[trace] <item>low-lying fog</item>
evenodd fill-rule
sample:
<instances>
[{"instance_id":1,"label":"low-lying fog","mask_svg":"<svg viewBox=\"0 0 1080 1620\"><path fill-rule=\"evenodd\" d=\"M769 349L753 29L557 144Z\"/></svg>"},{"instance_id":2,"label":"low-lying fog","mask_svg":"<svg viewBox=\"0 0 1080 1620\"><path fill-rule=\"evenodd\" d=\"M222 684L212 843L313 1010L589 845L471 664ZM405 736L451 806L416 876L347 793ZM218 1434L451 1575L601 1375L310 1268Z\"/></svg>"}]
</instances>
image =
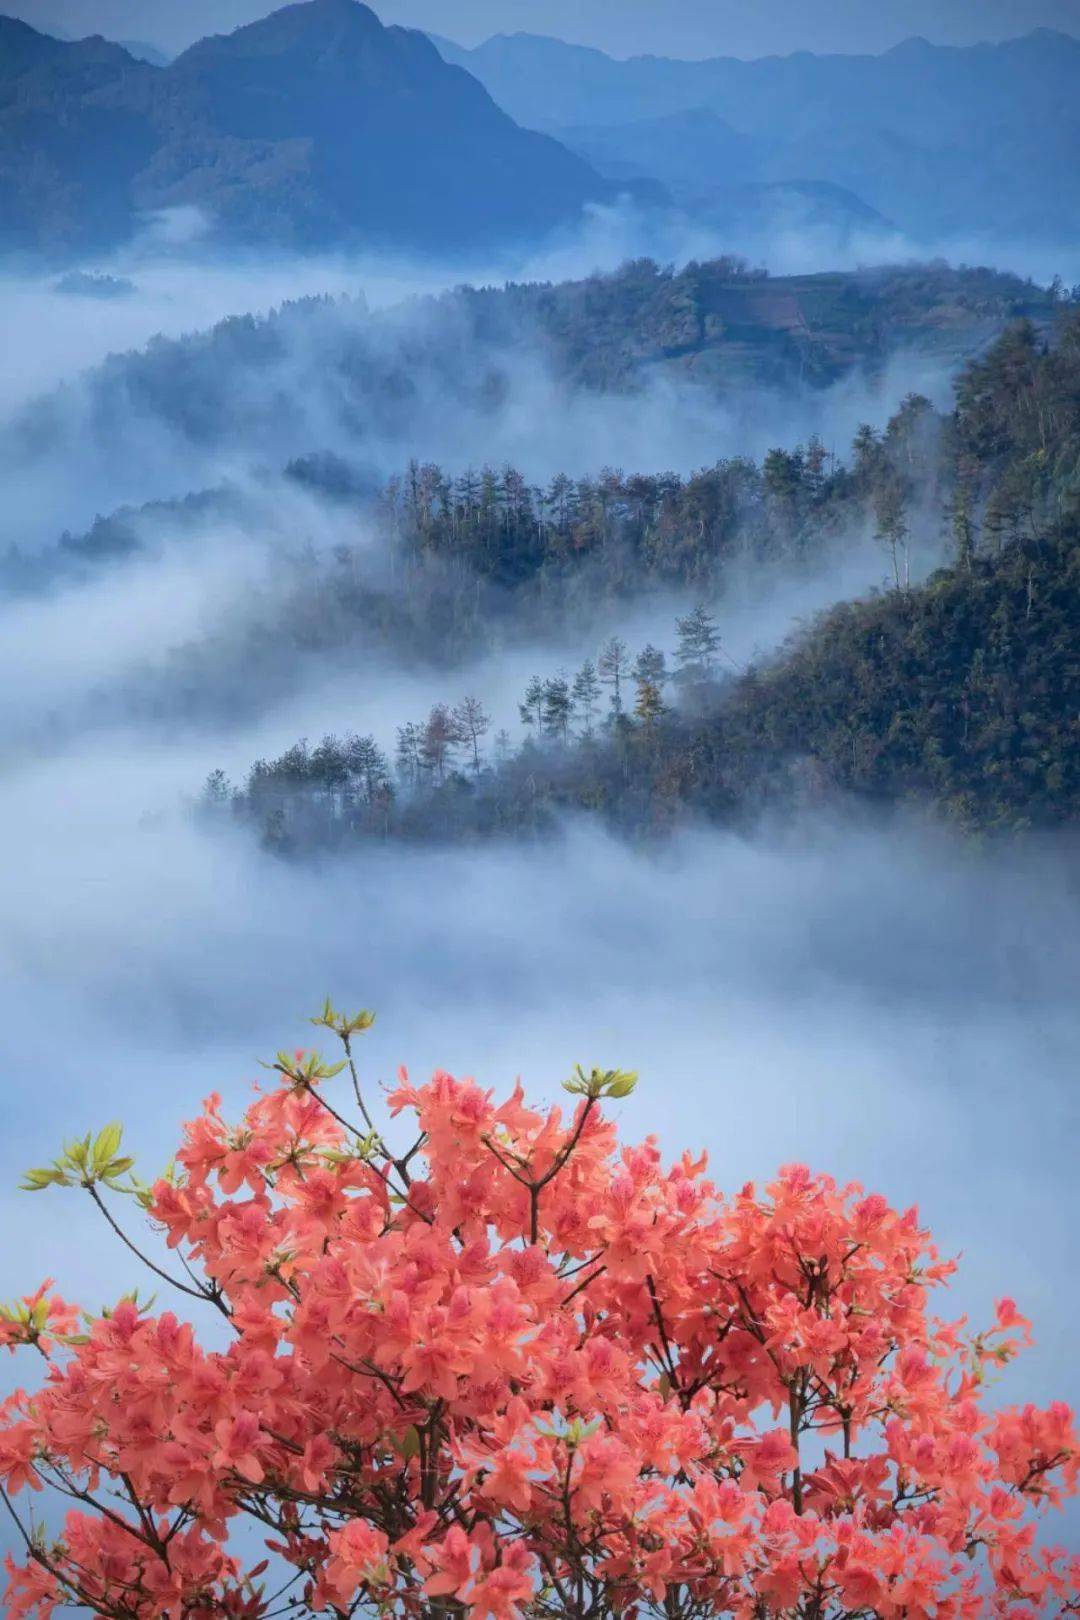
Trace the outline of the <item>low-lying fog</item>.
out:
<instances>
[{"instance_id":1,"label":"low-lying fog","mask_svg":"<svg viewBox=\"0 0 1080 1620\"><path fill-rule=\"evenodd\" d=\"M19 773L3 794L3 1063L8 1092L1 1166L6 1189L65 1135L121 1116L148 1171L166 1160L179 1122L213 1088L238 1109L263 1056L307 1039L304 1020L325 995L378 1008L381 1020L363 1052L368 1075L385 1080L402 1060L421 1073L438 1064L504 1087L520 1072L531 1090L550 1098L575 1061L639 1066L645 1082L622 1112L628 1132L659 1131L668 1149L707 1145L721 1184L730 1188L793 1157L866 1182L902 1202L917 1201L947 1249L966 1256L956 1299L981 1319L999 1294L1014 1292L1038 1322L1039 1349L1009 1375L1002 1397L1076 1396L1074 1291L1067 1285L1076 1226L1075 989L1080 962L1076 885L1053 852L979 855L920 830L816 825L785 839L697 831L648 856L582 826L554 845L423 851L375 848L348 860L306 866L281 863L241 837L212 835L188 821L144 815L174 784L175 762L135 740L111 744ZM104 1246L88 1214L56 1194L34 1199L4 1190L4 1221L20 1236L0 1256L0 1296L52 1274L94 1304L129 1278L124 1256Z\"/></svg>"},{"instance_id":2,"label":"low-lying fog","mask_svg":"<svg viewBox=\"0 0 1080 1620\"><path fill-rule=\"evenodd\" d=\"M48 590L0 601L0 725L9 747L28 757L62 755L100 732L137 731L140 748L163 746L176 764L175 791L196 790L212 764L239 779L256 757L277 755L298 738L351 729L371 734L391 754L397 725L424 717L436 702L479 696L492 716L494 730L518 727L518 705L531 676L574 671L612 635L622 636L633 654L649 643L672 652L676 619L694 603L690 595L656 591L587 608L588 596L561 634L519 624L511 605L489 625L490 648L447 667L354 635L348 646L299 647L275 633L295 612L313 613L304 598L311 580L332 580L332 549L345 542L383 589L395 590L381 541L355 512L272 481L259 492L250 491L228 520L213 514L179 534L157 515L140 526L147 549L61 580ZM892 561L872 535L843 534L796 575L778 565L734 564L724 595L716 604L725 670L735 671L779 646L792 631L832 604L888 585ZM910 564L914 581L941 561L941 536L935 531L930 544L913 545Z\"/></svg>"},{"instance_id":3,"label":"low-lying fog","mask_svg":"<svg viewBox=\"0 0 1080 1620\"><path fill-rule=\"evenodd\" d=\"M401 474L410 459L438 464L456 474L479 465L518 467L539 484L561 473L580 479L609 466L635 472L690 472L736 454L760 458L775 445L793 446L815 436L842 456L861 422L882 427L906 393L923 393L941 408L951 400L951 374L940 362L918 354L895 355L873 380L855 371L828 388L753 388L722 400L690 378L653 374L632 393L568 388L543 348L524 337L515 347L479 345L448 320L437 339L423 329L432 312L403 310L377 336L378 362L389 378L382 399L370 400L371 380L364 378L359 411L335 365L351 329L367 353L373 334L360 307L322 311L290 330L284 352L231 372L217 359L204 371L174 358L134 379L120 370L97 370L54 391L16 426L0 424L0 471L7 479L0 543L31 551L51 545L65 529L80 534L99 516L123 506L173 499L229 481L265 481L291 460L320 450L341 454L376 482ZM419 329L423 355L412 357ZM397 391L407 376L407 398Z\"/></svg>"},{"instance_id":4,"label":"low-lying fog","mask_svg":"<svg viewBox=\"0 0 1080 1620\"><path fill-rule=\"evenodd\" d=\"M810 225L796 214L776 217L766 229L736 234L672 215L649 216L627 202L617 206L592 205L579 228L555 234L545 245L483 262L389 261L384 257L346 256L297 257L210 251L207 222L191 209L172 209L154 218L130 246L80 266L85 274L114 280L118 297L91 297L64 290L62 273L0 268L0 345L7 359L0 381L0 415L43 390L114 353L142 345L157 333L169 337L203 329L238 312L263 313L290 298L362 293L373 309L462 284L488 285L510 280L564 280L615 269L626 260L647 254L675 267L732 253L768 267L773 275L803 274L917 260L991 264L1047 284L1058 274L1067 286L1080 278L1080 257L1074 244L1057 249L987 240L914 241L897 230Z\"/></svg>"}]
</instances>

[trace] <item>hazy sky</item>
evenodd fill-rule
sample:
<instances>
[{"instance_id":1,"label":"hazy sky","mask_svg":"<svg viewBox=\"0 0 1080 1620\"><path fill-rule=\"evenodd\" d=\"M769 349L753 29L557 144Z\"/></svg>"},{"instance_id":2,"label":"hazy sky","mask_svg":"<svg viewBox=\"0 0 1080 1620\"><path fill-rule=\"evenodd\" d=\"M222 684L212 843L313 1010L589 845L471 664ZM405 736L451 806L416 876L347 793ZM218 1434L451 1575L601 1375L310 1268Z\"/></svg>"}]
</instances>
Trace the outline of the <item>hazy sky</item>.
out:
<instances>
[{"instance_id":1,"label":"hazy sky","mask_svg":"<svg viewBox=\"0 0 1080 1620\"><path fill-rule=\"evenodd\" d=\"M469 45L494 33L523 30L554 35L622 55L638 52L691 56L726 54L748 56L804 50L879 51L915 33L946 44L1014 36L1039 26L1057 27L1080 35L1080 0L384 0L375 8L385 20L431 29ZM99 31L114 37L146 40L168 49L178 49L205 33L225 31L276 8L265 0L0 0L0 10L45 28L59 28L73 35Z\"/></svg>"}]
</instances>

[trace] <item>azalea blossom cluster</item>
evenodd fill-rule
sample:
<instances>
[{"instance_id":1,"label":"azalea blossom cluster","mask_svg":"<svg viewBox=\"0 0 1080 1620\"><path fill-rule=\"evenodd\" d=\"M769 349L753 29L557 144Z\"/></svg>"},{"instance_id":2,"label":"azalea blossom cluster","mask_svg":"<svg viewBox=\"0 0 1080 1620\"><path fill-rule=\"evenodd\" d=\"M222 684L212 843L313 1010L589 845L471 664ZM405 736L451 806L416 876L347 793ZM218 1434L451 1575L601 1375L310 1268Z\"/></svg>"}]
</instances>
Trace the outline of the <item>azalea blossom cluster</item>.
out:
<instances>
[{"instance_id":1,"label":"azalea blossom cluster","mask_svg":"<svg viewBox=\"0 0 1080 1620\"><path fill-rule=\"evenodd\" d=\"M571 1109L530 1107L519 1086L507 1098L444 1073L415 1086L403 1071L388 1101L404 1146L375 1129L352 1049L371 1015L341 1016L328 1003L320 1020L344 1042L344 1064L279 1053L275 1077L234 1125L213 1096L188 1126L171 1172L149 1187L136 1180L115 1126L75 1144L26 1185L78 1187L177 1298L217 1319L213 1334L134 1295L85 1320L46 1288L2 1313L0 1340L44 1358L43 1381L0 1407L0 1487L22 1548L8 1563L7 1615L45 1619L64 1607L122 1620L376 1614L491 1620L684 1620L729 1615L745 1620L970 1620L1079 1612L1080 1560L1047 1549L1039 1518L1076 1487L1079 1449L1068 1409L989 1408L986 1385L1028 1337L1028 1325L1008 1300L984 1334L930 1315L930 1299L952 1275L912 1211L792 1165L767 1186L723 1196L691 1155L665 1165L655 1140L621 1146L605 1105L633 1088L632 1074L576 1071ZM167 1239L161 1262L116 1213L125 1195ZM42 1510L61 1497L67 1518Z\"/></svg>"}]
</instances>

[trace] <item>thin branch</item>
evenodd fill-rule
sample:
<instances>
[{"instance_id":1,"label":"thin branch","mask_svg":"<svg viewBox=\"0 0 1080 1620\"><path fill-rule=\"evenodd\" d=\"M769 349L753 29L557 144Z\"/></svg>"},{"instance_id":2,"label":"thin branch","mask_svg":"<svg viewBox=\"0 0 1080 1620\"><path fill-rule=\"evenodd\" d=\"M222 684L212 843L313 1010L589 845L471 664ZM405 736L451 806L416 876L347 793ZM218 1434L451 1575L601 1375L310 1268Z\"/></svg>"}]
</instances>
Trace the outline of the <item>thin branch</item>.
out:
<instances>
[{"instance_id":1,"label":"thin branch","mask_svg":"<svg viewBox=\"0 0 1080 1620\"><path fill-rule=\"evenodd\" d=\"M677 1394L681 1393L678 1372L667 1333L653 1277L649 1274L646 1280L654 1317L659 1332L666 1370L672 1386Z\"/></svg>"},{"instance_id":2,"label":"thin branch","mask_svg":"<svg viewBox=\"0 0 1080 1620\"><path fill-rule=\"evenodd\" d=\"M216 1292L200 1287L192 1287L173 1277L147 1257L126 1234L113 1217L92 1183L86 1182L86 1186L91 1197L112 1229L130 1251L154 1274L188 1296L212 1304L226 1315L231 1317L231 1312Z\"/></svg>"},{"instance_id":3,"label":"thin branch","mask_svg":"<svg viewBox=\"0 0 1080 1620\"><path fill-rule=\"evenodd\" d=\"M582 1280L561 1302L563 1307L567 1305L580 1293L608 1269L605 1265L600 1265L596 1270Z\"/></svg>"},{"instance_id":4,"label":"thin branch","mask_svg":"<svg viewBox=\"0 0 1080 1620\"><path fill-rule=\"evenodd\" d=\"M112 1620L110 1611L98 1601L82 1591L79 1585L63 1574L47 1556L37 1547L14 1507L5 1488L0 1484L0 1498L15 1524L31 1560L52 1575L59 1585L71 1593L82 1603L98 1614Z\"/></svg>"}]
</instances>

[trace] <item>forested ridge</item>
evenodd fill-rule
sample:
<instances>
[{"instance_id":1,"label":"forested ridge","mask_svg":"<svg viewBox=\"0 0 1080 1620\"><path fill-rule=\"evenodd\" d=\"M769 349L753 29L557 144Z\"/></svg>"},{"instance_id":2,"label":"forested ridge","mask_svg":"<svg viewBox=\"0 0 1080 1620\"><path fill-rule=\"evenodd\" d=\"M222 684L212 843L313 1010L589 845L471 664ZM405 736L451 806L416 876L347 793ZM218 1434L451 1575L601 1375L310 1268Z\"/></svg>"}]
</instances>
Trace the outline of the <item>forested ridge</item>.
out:
<instances>
[{"instance_id":1,"label":"forested ridge","mask_svg":"<svg viewBox=\"0 0 1080 1620\"><path fill-rule=\"evenodd\" d=\"M415 450L418 421L437 424L447 412L467 411L494 425L511 401L524 366L554 387L638 397L655 384L695 385L704 404L719 398L743 409L750 387L780 414L796 392L809 395L844 379L877 380L897 357L951 367L981 353L1012 320L1029 319L1048 329L1073 296L990 268L908 265L800 276L772 276L730 256L674 269L647 258L577 280L465 287L390 309L368 309L362 297L296 299L264 316L234 316L203 332L174 339L156 338L142 350L112 355L84 378L85 408L99 444L122 438L133 417L168 431L185 451L214 445L263 462L282 444L281 462L327 446L349 454L371 483L367 446L396 441ZM70 395L59 389L31 403L0 433L0 466L48 459L62 445L70 413ZM16 545L21 538L8 519L0 529Z\"/></svg>"},{"instance_id":2,"label":"forested ridge","mask_svg":"<svg viewBox=\"0 0 1080 1620\"><path fill-rule=\"evenodd\" d=\"M678 617L670 647L630 647L614 636L577 670L540 671L519 697L520 728L495 734L483 703L467 695L447 698L422 719L401 718L394 758L361 728L256 764L238 790L214 773L203 796L203 811L233 815L283 850L342 844L367 836L431 838L546 831L566 812L597 813L627 832L659 831L697 814L742 824L763 813L850 796L881 805L913 803L971 829L1021 829L1069 823L1080 810L1080 406L1080 319L1072 315L1048 344L1030 323L1020 323L958 379L955 411L942 419L917 395L907 398L882 434L860 429L849 464L838 464L816 443L754 463L729 462L687 480L608 476L580 485L561 479L537 495L514 473L451 480L436 469L416 468L384 493L384 515L403 557L460 581L554 599L580 569L599 591L651 581L700 591L702 604ZM839 604L793 638L777 657L736 669L724 646L722 588L725 565L771 556L793 561L868 522L883 549L891 585L863 600ZM910 579L909 556L930 528L946 531L951 561L918 584Z\"/></svg>"}]
</instances>

